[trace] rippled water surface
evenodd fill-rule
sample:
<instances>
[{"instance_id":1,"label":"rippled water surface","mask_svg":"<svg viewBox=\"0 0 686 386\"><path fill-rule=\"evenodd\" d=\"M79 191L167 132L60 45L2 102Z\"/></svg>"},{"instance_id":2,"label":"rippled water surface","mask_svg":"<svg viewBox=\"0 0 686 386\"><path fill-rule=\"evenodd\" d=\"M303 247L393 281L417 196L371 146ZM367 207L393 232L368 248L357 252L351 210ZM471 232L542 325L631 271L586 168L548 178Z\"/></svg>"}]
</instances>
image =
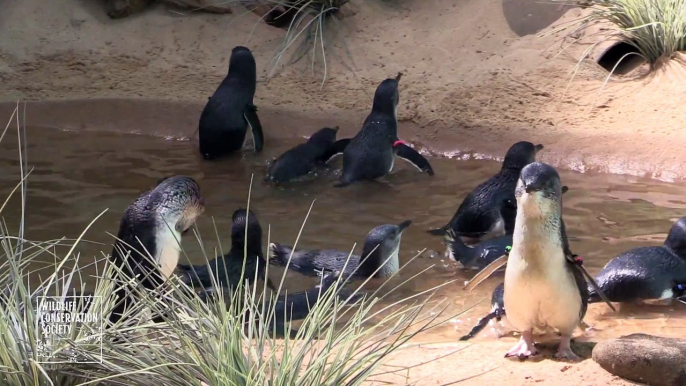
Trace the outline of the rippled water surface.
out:
<instances>
[{"instance_id":1,"label":"rippled water surface","mask_svg":"<svg viewBox=\"0 0 686 386\"><path fill-rule=\"evenodd\" d=\"M502 279L502 274L496 274L471 293L462 291L462 283L474 275L443 259L443 241L426 233L427 229L442 225L449 220L465 195L475 186L499 170L499 163L491 161L431 159L436 177L421 174L404 162L396 162L396 172L381 182L359 183L344 189L331 187L337 175L335 170L324 173L315 179L283 187L273 187L262 182L267 162L303 139L267 143L263 154L248 153L212 163L201 161L194 141L172 141L159 138L117 133L71 132L32 127L28 131L28 164L35 168L29 179L27 237L33 240L47 240L64 236L74 238L104 209L109 210L87 233L86 238L108 245L81 244L79 250L83 259L108 253L121 216L126 207L143 191L152 188L159 178L172 174L185 174L197 179L206 198L207 211L197 224L208 251L217 247L213 218L224 246L228 248L231 213L239 207L245 207L253 174L251 207L258 215L266 237L269 229L271 240L292 245L311 205L316 200L299 244L302 248L330 248L348 250L357 242L357 254L368 231L377 225L410 219L414 222L403 235L400 255L401 264L427 249L400 272L404 280L428 268L420 277L403 286L392 298L415 294L454 279L460 279L440 289L437 298L449 302L447 314L454 314L477 303L472 309L423 336L426 341L454 341L469 330L479 317L488 312L490 292ZM571 188L565 196L564 213L573 251L584 257L588 270L595 275L611 257L636 246L661 244L673 221L686 213L686 198L683 186L621 176L583 174L561 171L562 181ZM584 335L592 339L641 332L678 336L686 335L686 307L679 304L670 306L623 306L614 314L604 303L591 305L585 321L597 329ZM7 135L0 146L0 197L5 198L20 179L16 135ZM315 284L315 279L289 272L285 286L292 291ZM18 201L13 199L3 215L10 229L15 230L19 219ZM202 262L198 242L191 237L184 239L184 247L193 262ZM496 339L495 330L487 329L476 340ZM272 267L269 276L280 277L282 270Z\"/></svg>"}]
</instances>

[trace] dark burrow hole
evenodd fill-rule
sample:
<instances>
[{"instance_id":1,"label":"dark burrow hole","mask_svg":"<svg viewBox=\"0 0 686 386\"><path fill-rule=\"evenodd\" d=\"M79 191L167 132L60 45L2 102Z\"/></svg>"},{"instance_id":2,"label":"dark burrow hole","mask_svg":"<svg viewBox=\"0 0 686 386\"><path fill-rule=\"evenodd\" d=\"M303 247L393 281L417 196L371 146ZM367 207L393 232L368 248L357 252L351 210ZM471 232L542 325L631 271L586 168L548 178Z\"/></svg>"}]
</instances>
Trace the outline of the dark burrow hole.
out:
<instances>
[{"instance_id":1,"label":"dark burrow hole","mask_svg":"<svg viewBox=\"0 0 686 386\"><path fill-rule=\"evenodd\" d=\"M645 61L635 46L627 42L619 42L609 48L601 55L597 61L597 63L609 72L614 70L613 74L620 75L627 74L642 65Z\"/></svg>"}]
</instances>

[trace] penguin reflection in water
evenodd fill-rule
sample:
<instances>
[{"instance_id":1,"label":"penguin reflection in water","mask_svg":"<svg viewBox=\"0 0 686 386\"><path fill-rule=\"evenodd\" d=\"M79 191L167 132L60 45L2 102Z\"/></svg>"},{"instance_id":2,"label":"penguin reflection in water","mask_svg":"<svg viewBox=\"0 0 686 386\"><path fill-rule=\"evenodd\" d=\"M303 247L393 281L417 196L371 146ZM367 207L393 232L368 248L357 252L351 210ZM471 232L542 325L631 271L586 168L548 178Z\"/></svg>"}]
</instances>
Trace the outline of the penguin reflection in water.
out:
<instances>
[{"instance_id":1,"label":"penguin reflection in water","mask_svg":"<svg viewBox=\"0 0 686 386\"><path fill-rule=\"evenodd\" d=\"M253 103L256 87L256 66L254 57L249 49L238 45L232 51L228 73L214 93L209 99L201 114L199 122L199 132L200 152L205 159L211 160L240 150L245 145L248 130L252 134L254 149L257 153L262 150L264 141L262 129L257 113L257 108Z\"/></svg>"},{"instance_id":2,"label":"penguin reflection in water","mask_svg":"<svg viewBox=\"0 0 686 386\"><path fill-rule=\"evenodd\" d=\"M374 180L385 176L392 171L396 155L409 162L421 171L433 176L434 172L427 159L404 142L399 140L397 132L397 111L399 100L398 84L402 74L398 74L395 79L390 78L383 81L376 89L373 102L372 110L365 120L362 128L353 139L340 139L335 147L343 150L343 169L339 181L333 186L338 187L347 186L359 180Z\"/></svg>"},{"instance_id":3,"label":"penguin reflection in water","mask_svg":"<svg viewBox=\"0 0 686 386\"><path fill-rule=\"evenodd\" d=\"M125 211L111 256L111 260L121 271L125 275L124 279L136 278L135 284L122 284L117 280L116 305L108 320L114 324L127 314L126 310L135 302L140 286L149 291L161 291L164 284L176 268L180 254L181 235L187 232L204 211L204 199L195 180L184 176L173 176L161 180L155 188L140 195ZM160 323L163 319L162 315L154 315L153 320Z\"/></svg>"},{"instance_id":4,"label":"penguin reflection in water","mask_svg":"<svg viewBox=\"0 0 686 386\"><path fill-rule=\"evenodd\" d=\"M578 360L578 356L571 350L570 343L572 334L585 315L588 301L588 288L582 269L571 255L562 216L562 185L557 171L551 166L541 163L531 163L522 169L515 193L518 208L513 237L513 244L507 260L504 285L504 304L509 323L522 334L520 341L507 353L506 357L518 356L521 360L537 354L533 339L534 329L544 332L551 328L560 332L561 341L555 357L563 359Z\"/></svg>"}]
</instances>

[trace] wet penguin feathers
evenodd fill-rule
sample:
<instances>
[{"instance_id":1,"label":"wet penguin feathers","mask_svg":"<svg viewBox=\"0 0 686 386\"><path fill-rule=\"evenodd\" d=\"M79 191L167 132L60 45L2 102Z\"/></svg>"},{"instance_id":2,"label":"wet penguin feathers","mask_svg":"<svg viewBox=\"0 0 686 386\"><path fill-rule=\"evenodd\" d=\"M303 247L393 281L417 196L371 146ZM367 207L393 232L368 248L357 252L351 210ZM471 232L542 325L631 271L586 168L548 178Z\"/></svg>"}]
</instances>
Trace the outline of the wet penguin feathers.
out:
<instances>
[{"instance_id":1,"label":"wet penguin feathers","mask_svg":"<svg viewBox=\"0 0 686 386\"><path fill-rule=\"evenodd\" d=\"M214 159L240 150L245 142L247 133L249 130L253 138L255 151L261 151L263 147L263 136L261 124L257 115L257 108L253 103L256 87L256 67L255 60L251 52L247 47L237 46L232 51L228 73L214 93L208 100L200 118L199 127L200 152L205 159Z\"/></svg>"},{"instance_id":2,"label":"wet penguin feathers","mask_svg":"<svg viewBox=\"0 0 686 386\"><path fill-rule=\"evenodd\" d=\"M307 141L292 148L280 155L269 167L267 174L264 181L276 183L284 183L308 174L317 167L325 165L331 158L338 154L342 153L347 143L345 140L340 141L336 141L336 137L339 127L338 126L331 128L323 128L314 133Z\"/></svg>"}]
</instances>

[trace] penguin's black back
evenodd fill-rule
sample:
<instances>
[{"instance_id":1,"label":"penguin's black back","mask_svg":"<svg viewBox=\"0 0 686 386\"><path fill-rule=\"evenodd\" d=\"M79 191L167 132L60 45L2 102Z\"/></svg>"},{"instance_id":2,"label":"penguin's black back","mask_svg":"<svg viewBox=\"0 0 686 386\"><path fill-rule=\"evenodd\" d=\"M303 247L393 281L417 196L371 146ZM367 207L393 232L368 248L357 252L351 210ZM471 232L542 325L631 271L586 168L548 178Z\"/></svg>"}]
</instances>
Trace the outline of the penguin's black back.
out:
<instances>
[{"instance_id":1,"label":"penguin's black back","mask_svg":"<svg viewBox=\"0 0 686 386\"><path fill-rule=\"evenodd\" d=\"M499 219L504 216L503 220L505 228L514 228L514 223L516 216L516 210L506 211L501 210L506 201L517 202L514 193L519 175L518 170L505 169L478 186L467 196L458 208L450 226L458 235L470 237L480 237L486 234Z\"/></svg>"},{"instance_id":2,"label":"penguin's black back","mask_svg":"<svg viewBox=\"0 0 686 386\"><path fill-rule=\"evenodd\" d=\"M322 162L323 158L336 140L336 133L334 130L325 128L317 132L306 142L298 145L284 153L270 165L268 173L267 180L278 183L288 181L307 174Z\"/></svg>"},{"instance_id":3,"label":"penguin's black back","mask_svg":"<svg viewBox=\"0 0 686 386\"><path fill-rule=\"evenodd\" d=\"M598 285L611 302L630 302L638 300L658 299L662 297L666 290L670 290L677 284L686 282L686 261L677 256L665 246L653 246L636 248L626 252L611 260L601 271L596 278ZM600 301L599 297L591 288L590 294L591 301Z\"/></svg>"},{"instance_id":4,"label":"penguin's black back","mask_svg":"<svg viewBox=\"0 0 686 386\"><path fill-rule=\"evenodd\" d=\"M295 271L307 276L318 276L320 271L331 272L341 271L346 277L354 273L358 266L361 258L357 255L342 251L334 250L298 250L293 253L288 269ZM274 243L274 247L272 253L276 254L279 261L279 265L285 266L291 253L292 248L280 244Z\"/></svg>"},{"instance_id":5,"label":"penguin's black back","mask_svg":"<svg viewBox=\"0 0 686 386\"><path fill-rule=\"evenodd\" d=\"M254 58L249 50L243 47L235 47L232 53L228 73L207 103L201 114L199 125L199 134L201 153L209 154L213 157L240 150L244 143L247 130L247 123L244 117L244 111L247 104L252 104L256 89L256 67Z\"/></svg>"}]
</instances>

